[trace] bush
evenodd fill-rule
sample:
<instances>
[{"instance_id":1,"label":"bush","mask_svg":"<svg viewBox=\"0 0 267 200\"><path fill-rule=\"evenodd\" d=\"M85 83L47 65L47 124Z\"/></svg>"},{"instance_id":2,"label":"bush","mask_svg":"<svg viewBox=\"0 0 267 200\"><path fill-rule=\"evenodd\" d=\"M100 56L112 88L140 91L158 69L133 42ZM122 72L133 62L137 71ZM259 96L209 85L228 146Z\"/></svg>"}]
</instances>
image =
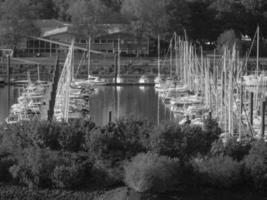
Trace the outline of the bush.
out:
<instances>
[{"instance_id":1,"label":"bush","mask_svg":"<svg viewBox=\"0 0 267 200\"><path fill-rule=\"evenodd\" d=\"M34 146L37 146L41 148L48 148L52 150L62 150L72 152L76 152L84 150L85 142L85 137L95 126L95 124L89 121L81 120L74 120L68 124L59 122L37 121L24 122L16 124L9 125L1 131L1 147L8 149L13 152L16 150L19 151L22 149Z\"/></svg>"},{"instance_id":2,"label":"bush","mask_svg":"<svg viewBox=\"0 0 267 200\"><path fill-rule=\"evenodd\" d=\"M210 135L208 131L203 131L203 129L199 126L194 126L190 125L192 126L183 126L182 131L183 132L186 143L186 147L183 154L183 155L187 156L184 158L189 159L199 154L204 155L205 155L209 152L212 145L212 144L217 137L210 137Z\"/></svg>"},{"instance_id":3,"label":"bush","mask_svg":"<svg viewBox=\"0 0 267 200\"><path fill-rule=\"evenodd\" d=\"M260 140L253 145L248 155L244 160L245 166L245 168L254 184L257 188L263 187L267 185L267 146L265 142L261 140Z\"/></svg>"},{"instance_id":4,"label":"bush","mask_svg":"<svg viewBox=\"0 0 267 200\"><path fill-rule=\"evenodd\" d=\"M122 161L126 159L129 159L137 154L137 153L146 151L145 140L148 136L149 128L150 125L145 122L129 119L124 119L114 123L110 123L106 126L102 128L98 128L93 130L91 134L86 137L87 147L93 155L95 155L97 159L104 160L111 160L114 162L118 161Z\"/></svg>"},{"instance_id":5,"label":"bush","mask_svg":"<svg viewBox=\"0 0 267 200\"><path fill-rule=\"evenodd\" d=\"M237 138L233 137L234 138L231 138L225 143L220 139L214 142L211 149L211 155L213 155L213 156L221 154L229 156L235 160L240 161L248 154L251 148L252 141L251 140L247 140L237 141Z\"/></svg>"},{"instance_id":6,"label":"bush","mask_svg":"<svg viewBox=\"0 0 267 200\"><path fill-rule=\"evenodd\" d=\"M131 162L128 163L125 167L125 182L127 186L133 189L138 192L155 192L157 193L164 192L171 189L175 184L174 180L178 180L179 164L178 159L172 159L165 156L161 156L157 154L150 152L146 154L143 153L139 154L133 158Z\"/></svg>"},{"instance_id":7,"label":"bush","mask_svg":"<svg viewBox=\"0 0 267 200\"><path fill-rule=\"evenodd\" d=\"M217 121L216 120L209 117L204 120L203 127L202 127L205 134L205 139L211 148L212 143L217 140L218 140L220 135L222 132L222 131L219 126Z\"/></svg>"},{"instance_id":8,"label":"bush","mask_svg":"<svg viewBox=\"0 0 267 200\"><path fill-rule=\"evenodd\" d=\"M214 120L208 119L204 121L203 129L199 126L194 126L190 125L180 126L176 123L172 122L168 122L157 127L151 132L150 139L150 150L161 155L165 155L173 158L178 157L181 162L186 162L192 157L198 154L202 154L204 155L208 153L211 147L213 142L218 138L221 131L218 127L218 124Z\"/></svg>"},{"instance_id":9,"label":"bush","mask_svg":"<svg viewBox=\"0 0 267 200\"><path fill-rule=\"evenodd\" d=\"M68 163L56 166L54 170L53 171L52 180L55 186L59 188L66 188L71 189L84 186L85 183L89 180L91 176L91 172L92 164L88 159L89 158L85 155L81 155L71 154L70 155L66 155L64 156L68 156Z\"/></svg>"},{"instance_id":10,"label":"bush","mask_svg":"<svg viewBox=\"0 0 267 200\"><path fill-rule=\"evenodd\" d=\"M230 187L237 184L241 182L241 172L242 168L240 163L234 160L230 157L228 156L218 155L218 156L207 158L199 158L201 157L195 158L192 162L192 164L194 168L196 173L200 176L200 182L204 184L207 184L214 187Z\"/></svg>"},{"instance_id":11,"label":"bush","mask_svg":"<svg viewBox=\"0 0 267 200\"><path fill-rule=\"evenodd\" d=\"M145 152L146 148L144 142L148 136L148 133L150 125L147 122L129 119L123 119L115 123L110 123L106 126L102 128L98 128L94 129L91 133L87 135L86 140L86 145L90 153L95 159L95 166L99 171L107 176L109 180L111 185L116 184L123 181L123 169L124 161L129 159L134 156L140 152Z\"/></svg>"},{"instance_id":12,"label":"bush","mask_svg":"<svg viewBox=\"0 0 267 200\"><path fill-rule=\"evenodd\" d=\"M16 157L17 163L10 168L10 171L13 177L17 179L22 183L25 184L31 188L34 187L46 187L50 188L55 185L56 187L67 188L73 188L77 186L81 186L88 178L89 173L91 169L90 159L86 156L80 154L74 153L67 153L57 152L45 149L35 148L31 148L27 149L24 149L22 153Z\"/></svg>"},{"instance_id":13,"label":"bush","mask_svg":"<svg viewBox=\"0 0 267 200\"><path fill-rule=\"evenodd\" d=\"M50 187L52 186L51 175L56 165L61 163L62 159L60 159L60 158L56 152L54 152L37 148L27 148L29 149L24 149L20 154L16 156L17 163L9 169L13 177L18 179L20 182L25 184L29 186L30 187L36 186L43 187Z\"/></svg>"},{"instance_id":14,"label":"bush","mask_svg":"<svg viewBox=\"0 0 267 200\"><path fill-rule=\"evenodd\" d=\"M35 136L35 139L40 147L43 148L47 148L47 147L53 150L62 150L72 152L77 152L81 150L84 150L85 140L85 135L89 133L95 126L95 124L89 121L79 120L75 120L68 123L70 124L58 122L41 122L37 129Z\"/></svg>"},{"instance_id":15,"label":"bush","mask_svg":"<svg viewBox=\"0 0 267 200\"><path fill-rule=\"evenodd\" d=\"M13 180L12 179L12 177L10 173L9 172L9 168L16 163L15 162L15 161L12 155L9 153L2 151L0 154L0 181L4 182L9 181Z\"/></svg>"},{"instance_id":16,"label":"bush","mask_svg":"<svg viewBox=\"0 0 267 200\"><path fill-rule=\"evenodd\" d=\"M155 129L151 132L150 139L150 150L155 153L162 155L168 156L173 158L177 157L183 160L185 150L187 145L186 140L182 131L182 128L177 123L171 122L167 122L165 123L160 125L154 128Z\"/></svg>"}]
</instances>

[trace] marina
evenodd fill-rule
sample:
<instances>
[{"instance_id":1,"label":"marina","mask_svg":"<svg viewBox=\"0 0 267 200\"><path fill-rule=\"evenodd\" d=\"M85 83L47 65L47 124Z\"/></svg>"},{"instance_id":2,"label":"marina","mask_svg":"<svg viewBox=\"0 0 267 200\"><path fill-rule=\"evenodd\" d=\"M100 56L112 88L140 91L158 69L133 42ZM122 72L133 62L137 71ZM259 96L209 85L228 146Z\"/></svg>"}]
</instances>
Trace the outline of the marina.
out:
<instances>
[{"instance_id":1,"label":"marina","mask_svg":"<svg viewBox=\"0 0 267 200\"><path fill-rule=\"evenodd\" d=\"M235 46L231 49L224 48L224 52L220 59L206 57L200 48L200 54L191 42L179 39L175 33L170 41L168 52L163 59L160 55L160 37L158 37L158 51L157 76L151 77L143 75L136 79L126 79L121 75L120 54L116 55L115 77L110 79L102 78L98 76L91 75L91 57L89 53L86 60L83 55L79 65L75 67L74 60L75 45L73 41L69 48L62 70L56 65L51 83L42 84L38 77L37 83L32 84L28 74L28 81L23 92L18 98L18 103L11 106L10 114L12 118L19 113L21 120L28 120L28 113L38 114L41 120L49 119L67 122L71 119L77 118L90 119L102 125L120 117L127 117L131 114L135 117L147 117L155 122L159 122L162 114L159 110L163 106L168 113L168 117L164 116L165 120L175 119L179 124L187 123L202 125L205 118L209 116L217 120L224 132L222 138L237 135L239 139L252 135L256 137L265 137L265 101L264 96L267 83L265 74L259 72L259 62L257 57L256 74L246 74L247 63L241 60ZM153 102L149 111L146 115L141 111L132 113L124 103L132 104L130 100L139 102L138 105L146 105L146 98ZM83 62L87 63L87 71L88 75L86 79L77 78L80 66ZM102 104L103 112L94 108L101 105L94 100L98 92L102 103L109 99L108 105ZM141 97L141 92L147 93L151 93L151 97ZM164 67L169 69L168 74L161 72ZM155 101L155 93L158 104L156 112ZM127 96L122 97L125 89ZM120 52L120 43L118 43L118 52ZM132 95L127 91L134 91ZM154 117L149 114L155 112ZM7 119L8 124L13 122ZM90 39L89 41L89 51L90 53ZM150 92L152 87L154 93ZM103 95L103 91L108 94Z\"/></svg>"}]
</instances>

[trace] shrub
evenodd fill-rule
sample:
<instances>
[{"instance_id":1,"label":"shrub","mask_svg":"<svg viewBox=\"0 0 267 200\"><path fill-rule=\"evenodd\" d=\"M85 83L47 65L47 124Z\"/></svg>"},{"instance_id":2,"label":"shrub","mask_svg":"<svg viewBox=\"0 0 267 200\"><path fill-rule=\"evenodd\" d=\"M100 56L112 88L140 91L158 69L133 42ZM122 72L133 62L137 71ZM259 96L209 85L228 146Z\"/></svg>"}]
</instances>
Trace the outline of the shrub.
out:
<instances>
[{"instance_id":1,"label":"shrub","mask_svg":"<svg viewBox=\"0 0 267 200\"><path fill-rule=\"evenodd\" d=\"M218 140L220 135L222 132L222 131L219 126L217 121L216 120L209 117L205 119L203 125L203 130L205 134L205 139L210 146L211 148L212 143L217 140Z\"/></svg>"},{"instance_id":2,"label":"shrub","mask_svg":"<svg viewBox=\"0 0 267 200\"><path fill-rule=\"evenodd\" d=\"M85 135L89 133L95 126L95 124L89 121L81 120L74 120L69 123L70 124L58 122L41 122L37 129L35 136L35 139L40 147L43 148L47 148L47 147L53 150L63 150L71 152L77 152L81 150L84 150L85 140Z\"/></svg>"},{"instance_id":3,"label":"shrub","mask_svg":"<svg viewBox=\"0 0 267 200\"><path fill-rule=\"evenodd\" d=\"M29 149L24 149L20 154L16 156L17 162L15 165L10 168L10 171L13 177L18 179L21 182L29 186L30 187L36 186L43 187L50 187L52 186L51 175L56 165L62 162L62 159L58 156L56 152L54 152L37 148L27 148Z\"/></svg>"},{"instance_id":4,"label":"shrub","mask_svg":"<svg viewBox=\"0 0 267 200\"><path fill-rule=\"evenodd\" d=\"M185 149L183 155L188 159L199 154L204 155L206 155L210 150L211 146L215 139L215 137L210 137L209 133L207 131L203 131L201 127L199 126L194 126L190 125L192 126L184 126L183 125L182 130L186 143Z\"/></svg>"},{"instance_id":5,"label":"shrub","mask_svg":"<svg viewBox=\"0 0 267 200\"><path fill-rule=\"evenodd\" d=\"M230 187L234 185L239 183L241 180L241 172L242 168L240 163L234 160L231 157L227 156L220 155L208 158L203 158L199 157L194 159L192 162L194 168L197 175L198 174L199 175L201 179L200 178L201 183L216 187Z\"/></svg>"},{"instance_id":6,"label":"shrub","mask_svg":"<svg viewBox=\"0 0 267 200\"><path fill-rule=\"evenodd\" d=\"M79 187L81 187L90 179L92 164L88 159L87 155L83 155L69 154L70 155L65 155L65 161L67 157L67 161L64 165L64 163L55 167L53 171L52 180L55 186L59 188L66 188L71 189Z\"/></svg>"},{"instance_id":7,"label":"shrub","mask_svg":"<svg viewBox=\"0 0 267 200\"><path fill-rule=\"evenodd\" d=\"M155 129L151 132L150 139L150 150L155 153L162 155L168 156L173 158L177 157L181 159L184 157L184 154L187 143L183 133L182 130L181 126L173 122L167 122L165 123L160 125L154 128Z\"/></svg>"},{"instance_id":8,"label":"shrub","mask_svg":"<svg viewBox=\"0 0 267 200\"><path fill-rule=\"evenodd\" d=\"M98 128L94 129L91 133L87 135L86 140L86 145L90 153L95 159L95 168L96 168L108 177L111 185L121 182L123 179L123 165L124 161L129 159L137 154L137 153L146 151L145 145L144 145L146 137L148 137L148 132L150 124L146 122L130 119L123 119L114 123L110 123L106 126L102 128Z\"/></svg>"},{"instance_id":9,"label":"shrub","mask_svg":"<svg viewBox=\"0 0 267 200\"><path fill-rule=\"evenodd\" d=\"M199 126L194 126L190 125L180 126L173 122L168 122L158 126L151 132L150 139L150 150L161 155L165 155L171 157L178 157L182 163L188 160L193 156L195 156L198 154L202 154L204 155L209 152L212 144L219 136L221 132L214 120L208 119L205 120L203 128Z\"/></svg>"},{"instance_id":10,"label":"shrub","mask_svg":"<svg viewBox=\"0 0 267 200\"><path fill-rule=\"evenodd\" d=\"M85 135L89 133L95 126L95 124L89 121L81 120L75 120L68 123L70 124L58 122L38 121L24 122L16 124L9 125L1 131L1 147L8 149L13 152L16 150L20 151L20 149L29 148L27 147L37 146L41 148L48 148L52 150L62 150L72 152L76 152L84 150L85 142Z\"/></svg>"},{"instance_id":11,"label":"shrub","mask_svg":"<svg viewBox=\"0 0 267 200\"><path fill-rule=\"evenodd\" d=\"M65 188L73 188L81 185L87 180L89 173L91 169L90 159L86 156L81 154L75 153L65 153L52 151L47 149L33 148L24 149L22 153L16 157L17 163L10 168L10 171L13 177L30 187L48 187L50 188L55 185L56 187Z\"/></svg>"},{"instance_id":12,"label":"shrub","mask_svg":"<svg viewBox=\"0 0 267 200\"><path fill-rule=\"evenodd\" d=\"M175 180L178 175L179 169L179 163L178 159L172 159L165 156L161 156L157 154L149 152L145 154L141 153L134 157L131 162L128 163L125 167L125 182L127 186L133 189L138 192L155 192L157 193L164 192L171 189L175 184Z\"/></svg>"},{"instance_id":13,"label":"shrub","mask_svg":"<svg viewBox=\"0 0 267 200\"><path fill-rule=\"evenodd\" d=\"M252 142L251 140L247 140L237 141L237 138L233 137L234 138L231 138L225 143L220 139L214 142L211 149L211 155L217 155L221 154L230 156L231 157L235 160L240 161L248 154L251 148L251 144Z\"/></svg>"},{"instance_id":14,"label":"shrub","mask_svg":"<svg viewBox=\"0 0 267 200\"><path fill-rule=\"evenodd\" d=\"M0 181L4 182L7 181L11 181L12 179L12 177L10 173L9 172L9 168L13 165L15 164L15 160L11 154L3 151L0 154Z\"/></svg>"},{"instance_id":15,"label":"shrub","mask_svg":"<svg viewBox=\"0 0 267 200\"><path fill-rule=\"evenodd\" d=\"M255 186L260 188L261 187L266 186L267 182L267 146L265 142L261 140L260 140L253 145L248 155L244 160L245 166L245 168L250 176Z\"/></svg>"}]
</instances>

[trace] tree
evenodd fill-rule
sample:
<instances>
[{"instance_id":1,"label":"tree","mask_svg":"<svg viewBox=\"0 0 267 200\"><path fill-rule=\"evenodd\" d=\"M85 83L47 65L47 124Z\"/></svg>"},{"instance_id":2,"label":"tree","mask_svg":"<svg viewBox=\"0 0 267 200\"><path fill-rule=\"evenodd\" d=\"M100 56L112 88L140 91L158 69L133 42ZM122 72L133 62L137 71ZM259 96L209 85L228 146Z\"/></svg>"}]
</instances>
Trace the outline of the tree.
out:
<instances>
[{"instance_id":1,"label":"tree","mask_svg":"<svg viewBox=\"0 0 267 200\"><path fill-rule=\"evenodd\" d=\"M71 19L71 18L67 11L68 11L69 8L72 1L70 0L53 0L53 2L55 9L56 14L56 18L60 20L67 21L69 22Z\"/></svg>"},{"instance_id":2,"label":"tree","mask_svg":"<svg viewBox=\"0 0 267 200\"><path fill-rule=\"evenodd\" d=\"M54 3L53 0L23 0L27 5L29 10L34 14L35 18L42 19L52 19L56 17L56 8Z\"/></svg>"},{"instance_id":3,"label":"tree","mask_svg":"<svg viewBox=\"0 0 267 200\"><path fill-rule=\"evenodd\" d=\"M72 22L74 26L74 30L77 30L78 32L74 31L75 34L86 36L89 35L93 36L98 34L104 30L104 26L103 23L104 17L109 10L102 2L101 0L80 0L73 2L70 6L67 12L71 17L71 22Z\"/></svg>"},{"instance_id":4,"label":"tree","mask_svg":"<svg viewBox=\"0 0 267 200\"><path fill-rule=\"evenodd\" d=\"M190 21L190 25L187 29L188 34L191 39L197 41L201 44L203 44L208 41L216 41L217 37L221 33L220 28L221 24L217 22L216 23L215 17L216 19L216 10L215 10L211 8L210 7L211 2L207 0L198 0L200 1L194 0L196 1L188 1L188 5L190 9L191 13Z\"/></svg>"},{"instance_id":5,"label":"tree","mask_svg":"<svg viewBox=\"0 0 267 200\"><path fill-rule=\"evenodd\" d=\"M221 34L220 35L217 40L217 50L219 50L221 54L222 53L223 53L225 47L229 49L232 49L234 45L236 45L236 49L240 51L241 49L241 45L240 36L237 36L237 35L234 30L231 29L226 31Z\"/></svg>"},{"instance_id":6,"label":"tree","mask_svg":"<svg viewBox=\"0 0 267 200\"><path fill-rule=\"evenodd\" d=\"M175 32L179 35L183 35L185 30L188 29L188 28L190 24L190 18L191 16L190 9L187 3L183 0L171 0L167 7L167 11L169 18L169 26L168 31L171 35L174 31Z\"/></svg>"},{"instance_id":7,"label":"tree","mask_svg":"<svg viewBox=\"0 0 267 200\"><path fill-rule=\"evenodd\" d=\"M121 12L130 18L132 22L131 27L138 37L142 37L146 35L152 36L151 35L157 36L155 35L161 34L161 35L165 34L169 26L169 17L167 13L167 5L169 4L170 0L145 0L147 1L141 0L124 0L122 4Z\"/></svg>"},{"instance_id":8,"label":"tree","mask_svg":"<svg viewBox=\"0 0 267 200\"><path fill-rule=\"evenodd\" d=\"M28 6L26 2L22 0L6 0L0 4L1 18L1 22L0 39L2 43L2 44L6 45L10 48L14 48L21 39L23 37L31 35L34 35L38 33L38 31L34 26L32 22L33 17L34 19L34 14L28 8Z\"/></svg>"}]
</instances>

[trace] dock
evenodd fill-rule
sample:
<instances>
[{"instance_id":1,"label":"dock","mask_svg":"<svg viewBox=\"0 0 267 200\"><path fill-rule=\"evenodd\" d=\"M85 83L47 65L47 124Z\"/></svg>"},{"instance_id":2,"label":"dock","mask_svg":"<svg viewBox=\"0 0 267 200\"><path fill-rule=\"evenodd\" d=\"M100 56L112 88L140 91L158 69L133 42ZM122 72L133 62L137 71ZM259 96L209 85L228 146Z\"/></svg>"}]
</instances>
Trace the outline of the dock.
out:
<instances>
[{"instance_id":1,"label":"dock","mask_svg":"<svg viewBox=\"0 0 267 200\"><path fill-rule=\"evenodd\" d=\"M156 84L154 83L145 83L131 82L126 82L124 83L107 83L104 85L109 86L153 86Z\"/></svg>"}]
</instances>

